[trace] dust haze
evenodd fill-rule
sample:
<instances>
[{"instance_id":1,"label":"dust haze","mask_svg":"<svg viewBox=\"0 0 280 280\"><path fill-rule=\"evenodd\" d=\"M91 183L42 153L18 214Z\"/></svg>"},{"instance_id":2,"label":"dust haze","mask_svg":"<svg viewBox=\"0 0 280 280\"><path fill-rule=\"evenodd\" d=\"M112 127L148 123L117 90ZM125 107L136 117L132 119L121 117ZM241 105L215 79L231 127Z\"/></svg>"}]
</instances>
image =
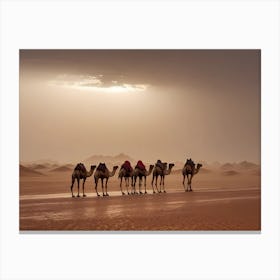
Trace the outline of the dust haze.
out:
<instances>
[{"instance_id":1,"label":"dust haze","mask_svg":"<svg viewBox=\"0 0 280 280\"><path fill-rule=\"evenodd\" d=\"M184 161L187 156L209 162L238 162L246 160L260 163L260 50L20 50L20 162L27 162L42 159L50 159L62 162L71 162L80 161L92 155L117 155L123 152L137 159L152 161L161 158L170 161Z\"/></svg>"}]
</instances>

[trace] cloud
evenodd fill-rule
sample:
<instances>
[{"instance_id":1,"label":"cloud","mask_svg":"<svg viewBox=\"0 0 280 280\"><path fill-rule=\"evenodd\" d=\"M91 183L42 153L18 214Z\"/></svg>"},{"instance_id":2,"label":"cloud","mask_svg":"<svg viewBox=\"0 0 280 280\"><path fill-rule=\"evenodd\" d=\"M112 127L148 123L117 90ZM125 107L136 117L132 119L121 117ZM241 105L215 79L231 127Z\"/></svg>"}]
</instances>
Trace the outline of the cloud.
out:
<instances>
[{"instance_id":1,"label":"cloud","mask_svg":"<svg viewBox=\"0 0 280 280\"><path fill-rule=\"evenodd\" d=\"M86 90L96 92L108 92L112 93L117 92L142 92L146 90L148 86L147 84L138 84L126 83L122 81L114 79L115 80L107 81L105 80L104 75L100 74L94 76L92 75L75 75L63 74L56 77L55 79L48 82L49 86L56 86L75 89L80 90Z\"/></svg>"}]
</instances>

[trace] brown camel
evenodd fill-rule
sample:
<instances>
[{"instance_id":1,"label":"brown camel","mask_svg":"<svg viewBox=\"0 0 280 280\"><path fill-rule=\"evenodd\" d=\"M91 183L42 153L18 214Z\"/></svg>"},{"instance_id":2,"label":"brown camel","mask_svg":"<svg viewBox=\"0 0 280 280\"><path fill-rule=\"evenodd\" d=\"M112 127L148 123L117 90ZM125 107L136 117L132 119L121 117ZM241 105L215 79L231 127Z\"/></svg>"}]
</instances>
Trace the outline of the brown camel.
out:
<instances>
[{"instance_id":1,"label":"brown camel","mask_svg":"<svg viewBox=\"0 0 280 280\"><path fill-rule=\"evenodd\" d=\"M183 178L183 184L185 192L192 191L192 189L191 185L193 176L198 173L200 169L202 166L202 164L197 164L197 166L195 169L195 164L191 159L187 159L185 165L182 170ZM185 178L187 175L188 183L187 190L185 187Z\"/></svg>"},{"instance_id":2,"label":"brown camel","mask_svg":"<svg viewBox=\"0 0 280 280\"><path fill-rule=\"evenodd\" d=\"M122 185L123 178L124 178L127 191L128 196L130 193L128 188L129 186L129 179L131 179L131 187L133 187L133 176L132 178L133 173L133 169L129 161L125 161L125 163L121 166L118 177L120 178L120 188L122 195L125 195L125 192L123 192Z\"/></svg>"},{"instance_id":3,"label":"brown camel","mask_svg":"<svg viewBox=\"0 0 280 280\"><path fill-rule=\"evenodd\" d=\"M140 168L136 165L135 169L133 171L133 192L131 193L137 194L135 184L136 186L137 177L139 177L139 194L142 194L141 188L142 184L142 180L144 177L145 194L147 194L146 187L146 177L150 175L151 174L154 167L154 165L150 165L149 168L148 172L146 169L147 168Z\"/></svg>"},{"instance_id":4,"label":"brown camel","mask_svg":"<svg viewBox=\"0 0 280 280\"><path fill-rule=\"evenodd\" d=\"M165 180L165 175L169 175L170 174L172 169L174 166L173 162L169 164L167 170L167 162L163 163L159 160L158 160L153 171L153 176L152 183L153 193L156 193L153 186L154 180L155 178L155 186L158 193L162 193L161 188L163 188L163 192L166 193L165 189L164 178ZM158 190L157 185L158 176L160 176L160 190Z\"/></svg>"},{"instance_id":5,"label":"brown camel","mask_svg":"<svg viewBox=\"0 0 280 280\"><path fill-rule=\"evenodd\" d=\"M77 197L80 197L79 190L80 179L83 179L83 197L87 197L86 196L84 192L84 188L85 182L87 177L89 177L93 174L94 170L97 167L94 165L92 165L90 171L87 171L83 163L78 163L75 168L72 174L72 183L70 188L71 188L72 197L75 197L73 193L73 188L75 180L76 178L77 180L78 189L78 193Z\"/></svg>"},{"instance_id":6,"label":"brown camel","mask_svg":"<svg viewBox=\"0 0 280 280\"><path fill-rule=\"evenodd\" d=\"M107 191L107 185L109 177L113 177L115 175L116 171L118 168L118 166L114 166L112 172L109 171L105 163L100 163L97 168L94 175L95 184L95 188L97 196L100 196L97 189L99 179L101 180L103 196L109 196L108 192ZM103 182L105 178L105 194L104 191L104 186Z\"/></svg>"}]
</instances>

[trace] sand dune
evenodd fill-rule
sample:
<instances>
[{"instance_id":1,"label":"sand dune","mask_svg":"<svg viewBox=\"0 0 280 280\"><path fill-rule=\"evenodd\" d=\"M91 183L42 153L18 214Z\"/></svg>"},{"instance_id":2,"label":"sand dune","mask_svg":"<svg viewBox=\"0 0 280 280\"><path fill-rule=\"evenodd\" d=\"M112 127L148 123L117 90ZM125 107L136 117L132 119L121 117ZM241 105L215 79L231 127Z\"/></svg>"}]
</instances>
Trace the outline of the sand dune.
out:
<instances>
[{"instance_id":1,"label":"sand dune","mask_svg":"<svg viewBox=\"0 0 280 280\"><path fill-rule=\"evenodd\" d=\"M168 194L152 194L151 180L152 176L147 176L147 187L148 195L122 196L120 190L120 182L117 175L109 179L108 186L109 197L97 197L95 192L93 176L88 178L85 185L86 198L72 198L70 190L71 182L71 176L74 164L64 164L51 169L37 169L44 170L43 177L42 173L20 164L20 230L27 230L260 230L260 167L239 169L235 163L231 165L235 167L231 169L211 168L210 164L206 168L202 167L199 173L194 176L192 184L193 193L186 193L183 188L181 168L177 168L165 177L165 188ZM73 191L77 196L77 184L75 182ZM139 186L137 182L135 190L139 191ZM97 191L102 192L100 183ZM126 190L124 183L122 187Z\"/></svg>"},{"instance_id":2,"label":"sand dune","mask_svg":"<svg viewBox=\"0 0 280 280\"><path fill-rule=\"evenodd\" d=\"M26 167L22 165L20 165L20 176L39 176L43 175L42 173L34 170L32 168Z\"/></svg>"},{"instance_id":3,"label":"sand dune","mask_svg":"<svg viewBox=\"0 0 280 280\"><path fill-rule=\"evenodd\" d=\"M121 153L115 156L106 155L108 156L100 155L94 155L89 157L82 162L85 162L87 164L94 164L96 165L101 162L105 162L107 165L118 164L122 163L126 160L128 160L131 162L135 161L134 159L127 155L123 153Z\"/></svg>"},{"instance_id":4,"label":"sand dune","mask_svg":"<svg viewBox=\"0 0 280 280\"><path fill-rule=\"evenodd\" d=\"M72 171L72 167L69 167L69 165L63 165L65 166L60 166L49 171L52 172L67 172Z\"/></svg>"},{"instance_id":5,"label":"sand dune","mask_svg":"<svg viewBox=\"0 0 280 280\"><path fill-rule=\"evenodd\" d=\"M30 167L34 170L38 170L39 168L39 170L43 169L47 169L48 167L46 165L42 164L34 164Z\"/></svg>"},{"instance_id":6,"label":"sand dune","mask_svg":"<svg viewBox=\"0 0 280 280\"><path fill-rule=\"evenodd\" d=\"M221 173L226 176L234 176L239 174L240 173L234 170L228 170Z\"/></svg>"},{"instance_id":7,"label":"sand dune","mask_svg":"<svg viewBox=\"0 0 280 280\"><path fill-rule=\"evenodd\" d=\"M242 169L246 169L246 170L250 169L254 169L259 167L257 164L246 161L244 161L239 163L238 162L238 167Z\"/></svg>"},{"instance_id":8,"label":"sand dune","mask_svg":"<svg viewBox=\"0 0 280 280\"><path fill-rule=\"evenodd\" d=\"M223 170L229 170L234 169L235 165L230 163L227 163L223 164L220 168Z\"/></svg>"},{"instance_id":9,"label":"sand dune","mask_svg":"<svg viewBox=\"0 0 280 280\"><path fill-rule=\"evenodd\" d=\"M235 163L226 163L220 166L220 169L227 171L229 171L233 170L242 172L244 171L260 169L260 166L254 163L246 161L241 161L243 162Z\"/></svg>"}]
</instances>

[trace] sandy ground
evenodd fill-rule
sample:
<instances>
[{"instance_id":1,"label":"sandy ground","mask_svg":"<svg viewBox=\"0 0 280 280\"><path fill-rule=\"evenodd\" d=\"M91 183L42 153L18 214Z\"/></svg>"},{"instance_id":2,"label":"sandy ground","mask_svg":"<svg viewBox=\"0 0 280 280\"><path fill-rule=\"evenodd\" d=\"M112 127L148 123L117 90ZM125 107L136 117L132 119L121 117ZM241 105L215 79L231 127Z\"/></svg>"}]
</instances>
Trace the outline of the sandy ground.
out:
<instances>
[{"instance_id":1,"label":"sandy ground","mask_svg":"<svg viewBox=\"0 0 280 280\"><path fill-rule=\"evenodd\" d=\"M108 186L109 197L96 197L93 186L93 180L91 176L86 183L86 198L72 198L70 192L70 182L71 172L46 173L42 176L21 176L20 181L20 230L154 230L261 230L261 213L260 176L255 172L240 172L230 177L219 172L209 172L198 174L193 178L193 192L184 192L182 186L182 174L172 174L166 177L165 185L167 194L152 194L150 183L152 178L147 179L148 195L120 196L119 183L116 176L110 179ZM77 189L75 185L75 194Z\"/></svg>"}]
</instances>

